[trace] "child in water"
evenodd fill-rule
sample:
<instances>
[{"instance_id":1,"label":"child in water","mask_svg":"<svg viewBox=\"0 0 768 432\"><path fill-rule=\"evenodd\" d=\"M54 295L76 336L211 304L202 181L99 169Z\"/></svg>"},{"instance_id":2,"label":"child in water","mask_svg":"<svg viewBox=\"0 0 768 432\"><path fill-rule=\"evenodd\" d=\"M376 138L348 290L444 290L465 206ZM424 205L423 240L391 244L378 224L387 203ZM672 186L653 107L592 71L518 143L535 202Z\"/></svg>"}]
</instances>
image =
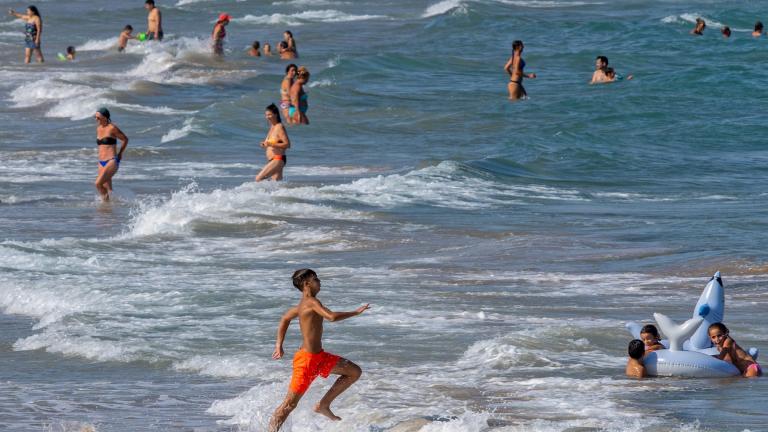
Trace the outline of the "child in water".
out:
<instances>
[{"instance_id":1,"label":"child in water","mask_svg":"<svg viewBox=\"0 0 768 432\"><path fill-rule=\"evenodd\" d=\"M254 41L248 52L248 55L254 57L260 57L261 55L260 46L260 42L258 41Z\"/></svg>"},{"instance_id":2,"label":"child in water","mask_svg":"<svg viewBox=\"0 0 768 432\"><path fill-rule=\"evenodd\" d=\"M359 366L346 359L324 351L322 345L323 324L324 320L335 322L359 315L369 308L368 303L353 311L345 312L334 312L325 307L316 297L321 287L317 274L312 269L299 269L292 275L293 284L301 293L301 299L297 305L289 309L283 316L278 327L276 345L272 358L278 360L284 355L283 344L285 335L291 321L298 318L303 340L301 347L295 354L293 360L293 373L287 394L283 402L275 411L269 423L269 432L277 432L290 414L297 406L300 400L311 384L319 376L326 378L331 374L341 375L314 408L315 412L336 421L342 420L330 410L331 403L360 377L362 372Z\"/></svg>"},{"instance_id":3,"label":"child in water","mask_svg":"<svg viewBox=\"0 0 768 432\"><path fill-rule=\"evenodd\" d=\"M648 374L642 360L646 351L645 343L641 340L635 339L630 342L628 346L628 352L629 358L626 367L625 372L628 377L639 378L643 378Z\"/></svg>"},{"instance_id":4,"label":"child in water","mask_svg":"<svg viewBox=\"0 0 768 432\"><path fill-rule=\"evenodd\" d=\"M74 46L68 46L66 50L66 59L69 61L74 61L76 56L76 51Z\"/></svg>"},{"instance_id":5,"label":"child in water","mask_svg":"<svg viewBox=\"0 0 768 432\"><path fill-rule=\"evenodd\" d=\"M618 75L612 67L609 67L605 69L605 75L609 82L611 82L620 81L624 79L624 77L620 75ZM630 81L633 77L633 75L629 75L625 78Z\"/></svg>"},{"instance_id":6,"label":"child in water","mask_svg":"<svg viewBox=\"0 0 768 432\"><path fill-rule=\"evenodd\" d=\"M133 27L130 25L126 25L122 31L119 36L118 45L118 52L123 52L127 45L128 39L137 39L132 35Z\"/></svg>"},{"instance_id":7,"label":"child in water","mask_svg":"<svg viewBox=\"0 0 768 432\"><path fill-rule=\"evenodd\" d=\"M661 344L660 340L660 336L657 328L653 324L649 324L644 326L641 330L640 334L640 338L643 342L645 347L645 351L654 351L658 350L665 349L664 345Z\"/></svg>"},{"instance_id":8,"label":"child in water","mask_svg":"<svg viewBox=\"0 0 768 432\"><path fill-rule=\"evenodd\" d=\"M263 55L266 56L271 56L272 54L271 46L269 43L265 42L263 46Z\"/></svg>"},{"instance_id":9,"label":"child in water","mask_svg":"<svg viewBox=\"0 0 768 432\"><path fill-rule=\"evenodd\" d=\"M717 348L720 354L715 357L733 364L737 367L744 377L757 377L762 375L761 366L730 337L728 328L723 323L714 323L708 327L708 333L712 342Z\"/></svg>"},{"instance_id":10,"label":"child in water","mask_svg":"<svg viewBox=\"0 0 768 432\"><path fill-rule=\"evenodd\" d=\"M703 35L703 32L706 27L706 21L699 17L696 20L695 26L693 30L691 30L690 34L699 36Z\"/></svg>"}]
</instances>

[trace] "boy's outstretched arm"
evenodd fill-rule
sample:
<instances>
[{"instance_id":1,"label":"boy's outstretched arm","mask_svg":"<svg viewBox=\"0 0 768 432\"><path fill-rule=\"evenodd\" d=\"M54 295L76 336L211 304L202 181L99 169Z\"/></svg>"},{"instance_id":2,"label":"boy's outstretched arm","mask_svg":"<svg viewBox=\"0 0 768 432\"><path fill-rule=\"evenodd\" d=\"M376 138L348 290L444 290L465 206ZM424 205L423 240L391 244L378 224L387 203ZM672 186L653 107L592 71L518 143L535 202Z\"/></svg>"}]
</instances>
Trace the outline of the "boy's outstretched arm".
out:
<instances>
[{"instance_id":1,"label":"boy's outstretched arm","mask_svg":"<svg viewBox=\"0 0 768 432\"><path fill-rule=\"evenodd\" d=\"M283 348L283 344L286 333L291 321L298 316L298 307L292 307L282 317L278 326L276 342L275 349L273 353L272 358L276 360L281 358L284 354Z\"/></svg>"},{"instance_id":2,"label":"boy's outstretched arm","mask_svg":"<svg viewBox=\"0 0 768 432\"><path fill-rule=\"evenodd\" d=\"M345 312L334 312L324 306L319 300L315 300L312 304L313 310L320 315L326 320L332 322L339 321L358 315L370 308L370 304L366 304L360 307L353 311Z\"/></svg>"}]
</instances>

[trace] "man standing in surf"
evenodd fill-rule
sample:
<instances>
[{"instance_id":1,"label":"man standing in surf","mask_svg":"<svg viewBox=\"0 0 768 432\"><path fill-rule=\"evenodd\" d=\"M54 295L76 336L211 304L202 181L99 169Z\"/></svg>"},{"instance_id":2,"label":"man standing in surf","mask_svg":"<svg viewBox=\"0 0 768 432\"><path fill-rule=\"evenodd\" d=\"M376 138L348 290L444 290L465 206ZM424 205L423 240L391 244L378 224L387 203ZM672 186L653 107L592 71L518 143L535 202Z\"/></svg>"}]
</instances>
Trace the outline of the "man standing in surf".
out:
<instances>
[{"instance_id":1,"label":"man standing in surf","mask_svg":"<svg viewBox=\"0 0 768 432\"><path fill-rule=\"evenodd\" d=\"M302 292L302 297L298 305L288 310L283 316L278 327L276 344L272 359L280 359L285 354L282 347L286 332L292 320L298 317L303 340L302 345L293 358L293 374L286 397L282 403L275 411L269 423L269 432L278 432L290 413L297 407L298 402L314 380L319 376L326 378L331 374L341 375L322 398L314 407L314 411L335 421L342 420L331 411L330 404L343 392L359 379L363 371L355 363L333 354L325 352L322 347L323 320L334 322L343 320L361 314L370 307L367 303L354 311L346 312L334 312L325 307L316 297L320 290L320 280L312 269L300 269L293 273L293 285Z\"/></svg>"},{"instance_id":2,"label":"man standing in surf","mask_svg":"<svg viewBox=\"0 0 768 432\"><path fill-rule=\"evenodd\" d=\"M162 27L162 19L160 10L155 5L155 0L146 0L145 7L148 11L146 36L147 34L147 40L153 40L162 41L164 35Z\"/></svg>"}]
</instances>

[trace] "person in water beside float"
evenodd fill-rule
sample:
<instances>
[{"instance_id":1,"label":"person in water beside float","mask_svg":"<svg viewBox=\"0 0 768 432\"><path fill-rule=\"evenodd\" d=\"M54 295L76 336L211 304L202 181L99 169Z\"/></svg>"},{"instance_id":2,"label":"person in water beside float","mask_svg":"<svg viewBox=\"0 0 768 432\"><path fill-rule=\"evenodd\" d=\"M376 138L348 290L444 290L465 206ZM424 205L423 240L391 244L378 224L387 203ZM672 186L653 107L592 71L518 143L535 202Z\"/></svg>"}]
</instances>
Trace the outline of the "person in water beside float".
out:
<instances>
[{"instance_id":1,"label":"person in water beside float","mask_svg":"<svg viewBox=\"0 0 768 432\"><path fill-rule=\"evenodd\" d=\"M642 340L636 339L629 342L628 351L629 358L625 369L625 373L628 377L637 378L642 378L647 376L647 371L643 362L643 358L647 350L646 344Z\"/></svg>"},{"instance_id":2,"label":"person in water beside float","mask_svg":"<svg viewBox=\"0 0 768 432\"><path fill-rule=\"evenodd\" d=\"M117 172L124 153L128 143L128 137L115 125L111 121L111 116L108 108L101 108L93 115L97 122L96 133L96 141L98 149L98 175L95 182L95 186L103 201L108 201L112 192L112 179ZM118 138L121 142L120 152L116 151Z\"/></svg>"},{"instance_id":3,"label":"person in water beside float","mask_svg":"<svg viewBox=\"0 0 768 432\"><path fill-rule=\"evenodd\" d=\"M762 371L760 365L755 361L753 357L746 352L730 337L728 328L722 323L714 323L709 326L708 331L711 341L720 353L716 358L731 363L738 368L744 377L757 377L762 375Z\"/></svg>"},{"instance_id":4,"label":"person in water beside float","mask_svg":"<svg viewBox=\"0 0 768 432\"><path fill-rule=\"evenodd\" d=\"M648 324L643 327L640 332L640 340L642 340L645 346L645 351L654 351L662 349L665 349L665 346L661 344L660 340L661 340L657 327L651 324Z\"/></svg>"},{"instance_id":5,"label":"person in water beside float","mask_svg":"<svg viewBox=\"0 0 768 432\"><path fill-rule=\"evenodd\" d=\"M362 371L358 365L346 359L324 351L322 346L323 320L336 322L362 314L371 307L367 303L353 311L345 312L334 312L327 308L316 298L321 289L321 281L312 269L299 269L292 276L293 285L303 294L298 305L291 308L284 314L278 326L276 345L272 357L276 360L284 356L283 343L286 333L291 321L298 318L303 342L293 359L293 373L286 398L275 411L269 423L269 432L277 432L315 379L319 376L326 378L331 374L341 375L315 406L314 411L335 421L342 420L331 411L330 406L334 400L360 378Z\"/></svg>"},{"instance_id":6,"label":"person in water beside float","mask_svg":"<svg viewBox=\"0 0 768 432\"><path fill-rule=\"evenodd\" d=\"M288 161L285 152L291 145L284 126L282 122L278 108L273 103L266 107L265 117L271 126L264 141L261 142L261 147L265 149L267 163L255 177L256 183L270 177L273 181L280 181L283 177L283 170Z\"/></svg>"}]
</instances>

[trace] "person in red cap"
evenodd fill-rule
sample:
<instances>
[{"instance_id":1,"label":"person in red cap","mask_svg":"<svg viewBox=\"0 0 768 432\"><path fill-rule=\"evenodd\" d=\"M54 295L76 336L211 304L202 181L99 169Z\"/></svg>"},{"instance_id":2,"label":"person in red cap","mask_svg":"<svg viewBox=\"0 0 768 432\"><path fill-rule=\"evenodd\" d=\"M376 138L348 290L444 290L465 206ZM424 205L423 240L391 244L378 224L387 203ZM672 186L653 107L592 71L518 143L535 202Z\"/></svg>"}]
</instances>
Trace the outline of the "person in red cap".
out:
<instances>
[{"instance_id":1,"label":"person in red cap","mask_svg":"<svg viewBox=\"0 0 768 432\"><path fill-rule=\"evenodd\" d=\"M214 54L220 56L224 54L224 49L223 47L226 36L226 26L231 21L231 16L226 13L222 13L219 17L213 30L212 35L213 48Z\"/></svg>"}]
</instances>

